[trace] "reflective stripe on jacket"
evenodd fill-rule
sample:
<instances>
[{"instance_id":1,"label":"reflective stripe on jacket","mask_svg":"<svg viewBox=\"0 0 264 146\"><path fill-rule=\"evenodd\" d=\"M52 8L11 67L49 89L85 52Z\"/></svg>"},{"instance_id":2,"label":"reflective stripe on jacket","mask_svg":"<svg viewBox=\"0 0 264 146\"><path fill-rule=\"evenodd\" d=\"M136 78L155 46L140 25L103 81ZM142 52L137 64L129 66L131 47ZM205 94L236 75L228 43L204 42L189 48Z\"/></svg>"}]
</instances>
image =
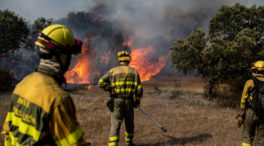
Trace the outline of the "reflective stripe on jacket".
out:
<instances>
[{"instance_id":1,"label":"reflective stripe on jacket","mask_svg":"<svg viewBox=\"0 0 264 146\"><path fill-rule=\"evenodd\" d=\"M5 135L5 139L12 145L60 145L64 146L71 145L77 143L79 139L83 136L84 132L77 121L75 114L75 107L73 102L70 96L67 92L63 91L56 81L50 76L38 72L34 72L26 77L18 84L14 90L2 134Z\"/></svg>"},{"instance_id":2,"label":"reflective stripe on jacket","mask_svg":"<svg viewBox=\"0 0 264 146\"><path fill-rule=\"evenodd\" d=\"M109 91L113 89L116 94L122 96L133 96L135 93L135 98L139 100L142 96L143 92L143 88L141 84L140 78L136 69L133 68L125 65L121 65L123 66L119 66L112 69L108 72L102 77L100 78L99 83L98 83L101 88Z\"/></svg>"}]
</instances>

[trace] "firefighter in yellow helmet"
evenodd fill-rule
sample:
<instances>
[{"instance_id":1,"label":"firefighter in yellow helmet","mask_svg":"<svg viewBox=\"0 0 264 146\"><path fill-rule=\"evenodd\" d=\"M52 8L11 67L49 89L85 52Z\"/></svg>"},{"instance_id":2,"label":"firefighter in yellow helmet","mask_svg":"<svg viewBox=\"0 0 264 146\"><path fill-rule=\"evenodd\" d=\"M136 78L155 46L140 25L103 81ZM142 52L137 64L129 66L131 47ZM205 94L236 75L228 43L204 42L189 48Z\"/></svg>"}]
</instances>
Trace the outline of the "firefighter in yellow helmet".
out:
<instances>
[{"instance_id":1,"label":"firefighter in yellow helmet","mask_svg":"<svg viewBox=\"0 0 264 146\"><path fill-rule=\"evenodd\" d=\"M143 91L139 75L136 69L128 66L130 61L130 57L127 51L118 52L118 56L119 66L116 67L107 72L104 76L101 77L98 84L103 89L110 92L110 99L107 104L111 112L111 125L109 141L109 146L117 146L119 142L120 137L119 136L120 128L123 118L125 121L125 129L126 127L125 135L126 135L125 139L127 146L132 146L133 144L132 139L133 141L134 125L134 107L138 107L140 103L140 98L142 97Z\"/></svg>"},{"instance_id":2,"label":"firefighter in yellow helmet","mask_svg":"<svg viewBox=\"0 0 264 146\"><path fill-rule=\"evenodd\" d=\"M40 33L35 44L40 48L40 63L35 72L32 73L24 78L21 82L17 84L13 92L11 102L3 128L2 134L5 136L5 145L8 146L34 145L38 146L45 145L58 145L62 146L77 145L89 145L85 143L83 138L84 132L82 128L79 124L76 118L76 112L74 104L70 94L61 89L62 83L65 83L64 73L67 71L71 61L71 55L80 53L82 45L82 41L75 39L73 33L66 26L55 24L47 27Z\"/></svg>"},{"instance_id":3,"label":"firefighter in yellow helmet","mask_svg":"<svg viewBox=\"0 0 264 146\"><path fill-rule=\"evenodd\" d=\"M240 107L241 111L240 112L237 116L237 121L239 128L243 123L243 129L242 136L243 134L242 146L252 146L252 144L254 140L254 138L256 138L256 142L258 146L264 146L264 61L258 61L254 63L253 62L251 69L253 78L249 80L245 83L244 89L242 95Z\"/></svg>"}]
</instances>

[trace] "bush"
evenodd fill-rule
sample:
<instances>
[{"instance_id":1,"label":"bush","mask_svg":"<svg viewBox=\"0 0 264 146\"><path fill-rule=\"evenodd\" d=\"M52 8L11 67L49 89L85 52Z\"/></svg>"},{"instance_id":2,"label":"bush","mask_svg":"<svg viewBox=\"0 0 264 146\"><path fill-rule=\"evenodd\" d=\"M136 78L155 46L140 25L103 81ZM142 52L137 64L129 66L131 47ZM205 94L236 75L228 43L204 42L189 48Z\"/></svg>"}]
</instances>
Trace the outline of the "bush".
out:
<instances>
[{"instance_id":1,"label":"bush","mask_svg":"<svg viewBox=\"0 0 264 146\"><path fill-rule=\"evenodd\" d=\"M239 106L241 98L241 94L242 94L240 90L237 90L237 87L230 85L231 83L227 84L219 84L215 86L214 87L211 92L211 95L209 92L209 85L208 85L204 87L204 97L210 100L211 100L215 101L218 105L226 107L237 108L239 108Z\"/></svg>"}]
</instances>

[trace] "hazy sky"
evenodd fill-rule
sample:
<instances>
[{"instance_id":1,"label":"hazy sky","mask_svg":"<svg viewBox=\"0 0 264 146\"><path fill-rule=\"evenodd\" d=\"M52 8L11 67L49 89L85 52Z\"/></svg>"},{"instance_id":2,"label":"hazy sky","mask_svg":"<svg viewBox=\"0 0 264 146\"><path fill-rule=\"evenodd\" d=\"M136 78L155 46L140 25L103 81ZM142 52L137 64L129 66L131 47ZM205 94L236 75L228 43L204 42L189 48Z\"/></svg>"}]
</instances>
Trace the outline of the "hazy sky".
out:
<instances>
[{"instance_id":1,"label":"hazy sky","mask_svg":"<svg viewBox=\"0 0 264 146\"><path fill-rule=\"evenodd\" d=\"M13 11L19 15L27 19L28 20L34 20L39 17L41 17L57 19L61 18L67 15L68 12L73 11L81 11L88 10L89 8L94 6L92 0L0 0L0 9L9 9Z\"/></svg>"},{"instance_id":2,"label":"hazy sky","mask_svg":"<svg viewBox=\"0 0 264 146\"><path fill-rule=\"evenodd\" d=\"M99 2L103 3L105 2L119 5L121 2L123 6L125 2L131 2L131 1L140 3L142 2L147 3L151 7L152 4L159 4L166 3L166 1L175 2L179 1L178 2L180 3L184 1L189 1L189 3L192 1L197 3L197 1L201 2L202 4L204 0L0 0L0 8L1 10L5 9L9 9L13 11L27 20L32 21L39 17L52 18L56 20L57 19L64 17L71 11L77 12L78 11L86 11L95 6ZM259 4L264 4L264 0L223 0L219 0L219 3L223 3L223 1L225 1L225 3L231 4L237 2L238 2L242 3L246 5ZM214 0L214 2L216 1L218 0Z\"/></svg>"}]
</instances>

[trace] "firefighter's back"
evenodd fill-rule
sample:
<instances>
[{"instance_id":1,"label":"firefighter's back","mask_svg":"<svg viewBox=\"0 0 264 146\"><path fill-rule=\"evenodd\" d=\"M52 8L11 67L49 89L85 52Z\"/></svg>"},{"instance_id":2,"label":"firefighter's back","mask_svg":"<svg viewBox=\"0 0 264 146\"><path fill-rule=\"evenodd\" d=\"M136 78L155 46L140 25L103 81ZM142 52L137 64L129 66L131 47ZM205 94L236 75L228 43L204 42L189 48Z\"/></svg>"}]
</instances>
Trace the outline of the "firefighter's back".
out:
<instances>
[{"instance_id":1,"label":"firefighter's back","mask_svg":"<svg viewBox=\"0 0 264 146\"><path fill-rule=\"evenodd\" d=\"M139 83L138 82L138 74L136 69L128 66L119 66L114 68L110 71L112 75L111 84L114 89L115 93L120 96L126 96L133 97L134 94Z\"/></svg>"},{"instance_id":2,"label":"firefighter's back","mask_svg":"<svg viewBox=\"0 0 264 146\"><path fill-rule=\"evenodd\" d=\"M21 145L55 145L50 133L49 128L49 123L54 107L58 106L61 102L69 97L68 93L64 92L60 87L56 81L51 77L38 72L34 72L28 76L19 83L14 90L12 97L11 103L8 114L7 119L11 139L12 143L16 142Z\"/></svg>"}]
</instances>

